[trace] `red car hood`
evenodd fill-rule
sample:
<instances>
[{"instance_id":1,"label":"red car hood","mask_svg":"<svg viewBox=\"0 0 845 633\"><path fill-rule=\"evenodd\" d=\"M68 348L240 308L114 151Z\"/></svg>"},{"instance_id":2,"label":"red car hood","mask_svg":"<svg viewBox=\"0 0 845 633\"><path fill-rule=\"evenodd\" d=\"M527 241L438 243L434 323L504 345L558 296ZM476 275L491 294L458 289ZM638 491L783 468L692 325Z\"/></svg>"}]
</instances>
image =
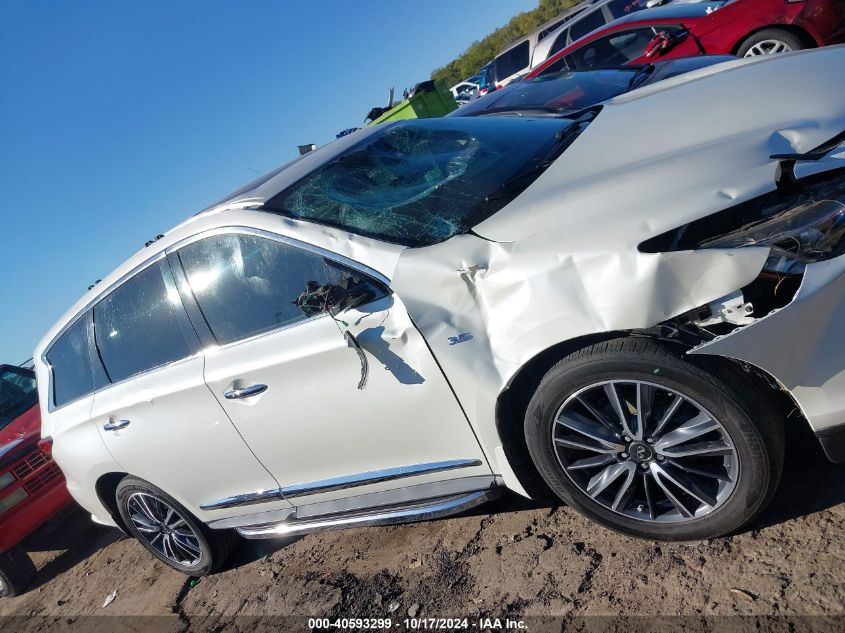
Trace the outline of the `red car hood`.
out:
<instances>
[{"instance_id":1,"label":"red car hood","mask_svg":"<svg viewBox=\"0 0 845 633\"><path fill-rule=\"evenodd\" d=\"M17 418L9 425L0 431L0 459L6 453L22 443L40 435L41 424L39 406L35 405Z\"/></svg>"}]
</instances>

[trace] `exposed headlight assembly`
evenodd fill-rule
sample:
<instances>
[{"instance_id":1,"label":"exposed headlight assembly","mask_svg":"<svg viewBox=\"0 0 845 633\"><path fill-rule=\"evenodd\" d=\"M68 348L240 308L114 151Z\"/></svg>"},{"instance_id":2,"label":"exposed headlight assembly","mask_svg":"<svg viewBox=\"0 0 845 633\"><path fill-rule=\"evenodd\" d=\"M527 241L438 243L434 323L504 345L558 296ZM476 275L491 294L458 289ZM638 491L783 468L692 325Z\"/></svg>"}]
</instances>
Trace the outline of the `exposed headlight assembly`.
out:
<instances>
[{"instance_id":1,"label":"exposed headlight assembly","mask_svg":"<svg viewBox=\"0 0 845 633\"><path fill-rule=\"evenodd\" d=\"M843 237L845 233L845 202L833 198L801 203L774 216L740 228L721 236L700 242L698 246L702 248L732 248L748 246L768 246L772 251L765 268L777 272L799 272L804 264L829 259L843 253Z\"/></svg>"},{"instance_id":2,"label":"exposed headlight assembly","mask_svg":"<svg viewBox=\"0 0 845 633\"><path fill-rule=\"evenodd\" d=\"M763 246L772 249L765 269L781 273L802 273L805 264L832 258L845 254L845 168L802 179L793 193L788 193L778 190L695 221L642 243L639 248L643 252L661 252L707 248L738 248L750 246Z\"/></svg>"}]
</instances>

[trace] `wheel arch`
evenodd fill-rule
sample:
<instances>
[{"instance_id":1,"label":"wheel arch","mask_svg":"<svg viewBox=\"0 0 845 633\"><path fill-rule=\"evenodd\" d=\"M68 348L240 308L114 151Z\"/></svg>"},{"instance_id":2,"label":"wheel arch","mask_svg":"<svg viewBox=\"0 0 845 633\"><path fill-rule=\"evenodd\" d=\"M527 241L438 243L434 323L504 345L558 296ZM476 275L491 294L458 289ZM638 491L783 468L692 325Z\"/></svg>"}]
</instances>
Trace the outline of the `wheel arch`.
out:
<instances>
[{"instance_id":1,"label":"wheel arch","mask_svg":"<svg viewBox=\"0 0 845 633\"><path fill-rule=\"evenodd\" d=\"M528 452L523 423L528 404L541 380L551 367L566 356L592 345L619 338L640 337L655 339L677 348L680 353L685 354L693 347L675 339L667 338L652 330L623 330L587 335L555 344L540 352L520 367L499 395L496 405L496 429L508 462L523 488L535 499L549 499L553 493L539 476ZM778 380L763 369L736 359L715 355L702 354L693 356L687 355L687 360L701 365L713 372L728 371L745 377L760 391L776 400L776 405L783 411L785 420L800 420L812 430L799 405L791 393L780 385Z\"/></svg>"},{"instance_id":2,"label":"wheel arch","mask_svg":"<svg viewBox=\"0 0 845 633\"><path fill-rule=\"evenodd\" d=\"M125 534L129 533L117 507L116 491L119 484L124 478L128 476L126 472L110 472L102 475L98 478L95 484L95 490L101 503L106 509L113 520Z\"/></svg>"},{"instance_id":3,"label":"wheel arch","mask_svg":"<svg viewBox=\"0 0 845 633\"><path fill-rule=\"evenodd\" d=\"M765 30L779 30L788 32L800 38L803 43L809 48L814 48L819 46L819 44L813 35L808 31L800 26L793 24L770 24L758 28L748 33L739 39L734 45L731 50L731 54L737 55L739 50L746 41L758 33Z\"/></svg>"}]
</instances>

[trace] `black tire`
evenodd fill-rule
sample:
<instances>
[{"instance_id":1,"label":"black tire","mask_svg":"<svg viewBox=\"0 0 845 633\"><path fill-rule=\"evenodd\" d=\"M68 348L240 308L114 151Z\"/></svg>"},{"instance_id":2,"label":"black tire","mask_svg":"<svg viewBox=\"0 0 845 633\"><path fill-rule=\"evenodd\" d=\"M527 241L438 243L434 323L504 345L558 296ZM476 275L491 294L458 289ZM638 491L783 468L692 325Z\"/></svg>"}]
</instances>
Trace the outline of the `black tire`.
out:
<instances>
[{"instance_id":1,"label":"black tire","mask_svg":"<svg viewBox=\"0 0 845 633\"><path fill-rule=\"evenodd\" d=\"M159 488L139 478L128 476L121 480L116 489L117 506L123 521L130 533L151 553L164 563L185 574L197 577L206 575L218 570L228 557L238 540L237 534L230 530L212 530L200 521L175 499ZM179 562L168 557L154 545L150 538L154 539L156 543L161 543L161 536L148 537L140 531L130 512L129 501L137 493L141 493L169 506L177 513L193 534L200 551L195 562ZM159 505L153 511L164 508ZM183 548L180 553L188 552Z\"/></svg>"},{"instance_id":2,"label":"black tire","mask_svg":"<svg viewBox=\"0 0 845 633\"><path fill-rule=\"evenodd\" d=\"M633 337L611 340L585 348L566 357L549 370L538 387L527 408L524 426L528 449L540 474L552 490L564 501L595 521L614 530L642 538L671 541L686 541L707 539L733 532L754 518L768 503L776 490L782 470L784 447L783 417L770 396L733 365L704 357L690 357L673 347L654 340ZM568 398L583 388L603 381L623 379L653 383L693 399L715 417L734 445L738 467L738 474L732 492L708 514L673 523L662 523L634 518L619 513L593 499L566 474L552 444L556 414Z\"/></svg>"},{"instance_id":3,"label":"black tire","mask_svg":"<svg viewBox=\"0 0 845 633\"><path fill-rule=\"evenodd\" d=\"M37 571L27 552L19 545L15 546L0 555L0 597L13 597L21 595L30 587L36 575Z\"/></svg>"},{"instance_id":4,"label":"black tire","mask_svg":"<svg viewBox=\"0 0 845 633\"><path fill-rule=\"evenodd\" d=\"M781 42L793 51L801 50L807 47L800 37L789 31L777 28L768 28L759 31L751 35L742 42L737 50L737 57L745 57L748 52L755 46L765 41Z\"/></svg>"}]
</instances>

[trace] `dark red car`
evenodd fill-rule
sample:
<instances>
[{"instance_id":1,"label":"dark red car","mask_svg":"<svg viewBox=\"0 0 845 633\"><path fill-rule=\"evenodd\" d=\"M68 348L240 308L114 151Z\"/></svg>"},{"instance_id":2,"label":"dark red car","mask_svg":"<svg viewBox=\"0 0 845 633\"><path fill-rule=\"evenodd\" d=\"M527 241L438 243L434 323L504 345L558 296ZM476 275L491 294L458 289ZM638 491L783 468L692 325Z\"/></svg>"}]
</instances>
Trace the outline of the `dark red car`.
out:
<instances>
[{"instance_id":1,"label":"dark red car","mask_svg":"<svg viewBox=\"0 0 845 633\"><path fill-rule=\"evenodd\" d=\"M615 66L703 54L726 54L748 57L845 42L845 3L841 0L733 0L726 3L671 4L661 7L639 11L614 21L560 50L530 72L525 78L531 78L568 69L575 70Z\"/></svg>"},{"instance_id":2,"label":"dark red car","mask_svg":"<svg viewBox=\"0 0 845 633\"><path fill-rule=\"evenodd\" d=\"M31 370L11 365L0 365L0 597L14 596L26 589L35 574L35 568L26 552L18 545L24 538L72 502L63 475L47 451L39 445L41 424L35 375Z\"/></svg>"}]
</instances>

